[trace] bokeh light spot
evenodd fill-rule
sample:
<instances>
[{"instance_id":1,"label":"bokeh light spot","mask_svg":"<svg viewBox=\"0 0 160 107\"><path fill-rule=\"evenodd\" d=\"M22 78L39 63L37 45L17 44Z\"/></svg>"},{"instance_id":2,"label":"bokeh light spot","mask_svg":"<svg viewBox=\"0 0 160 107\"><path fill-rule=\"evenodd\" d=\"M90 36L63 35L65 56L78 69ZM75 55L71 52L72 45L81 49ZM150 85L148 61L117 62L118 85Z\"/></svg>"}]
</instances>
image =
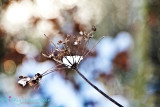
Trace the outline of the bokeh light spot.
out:
<instances>
[{"instance_id":1,"label":"bokeh light spot","mask_svg":"<svg viewBox=\"0 0 160 107\"><path fill-rule=\"evenodd\" d=\"M4 71L5 73L9 73L9 74L14 72L16 68L16 65L14 61L12 60L8 60L4 61L3 65Z\"/></svg>"},{"instance_id":2,"label":"bokeh light spot","mask_svg":"<svg viewBox=\"0 0 160 107\"><path fill-rule=\"evenodd\" d=\"M15 47L16 51L21 54L26 54L29 50L28 42L24 41L18 41Z\"/></svg>"}]
</instances>

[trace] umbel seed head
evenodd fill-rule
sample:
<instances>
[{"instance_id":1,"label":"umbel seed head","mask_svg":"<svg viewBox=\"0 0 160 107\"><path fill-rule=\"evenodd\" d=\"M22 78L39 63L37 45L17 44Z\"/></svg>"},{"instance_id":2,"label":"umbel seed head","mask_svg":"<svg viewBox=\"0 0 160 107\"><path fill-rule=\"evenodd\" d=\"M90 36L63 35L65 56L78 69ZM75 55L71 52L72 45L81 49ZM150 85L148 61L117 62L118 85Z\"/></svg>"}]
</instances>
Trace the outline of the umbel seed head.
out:
<instances>
[{"instance_id":1,"label":"umbel seed head","mask_svg":"<svg viewBox=\"0 0 160 107\"><path fill-rule=\"evenodd\" d=\"M86 56L86 53L88 53L88 51L86 47L87 47L89 41L93 36L93 32L96 31L96 27L94 26L93 26L90 32L86 32L80 31L79 35L67 35L65 39L63 40L59 40L58 43L54 44L51 40L51 42L55 48L55 50L51 50L50 53L45 54L43 53L41 54L45 57L53 60L58 63L63 65L69 68L76 69L82 60L83 60L84 56ZM60 45L64 48L57 48L60 47L55 45ZM48 37L45 35L48 39L50 37ZM55 54L56 51L56 56Z\"/></svg>"},{"instance_id":2,"label":"umbel seed head","mask_svg":"<svg viewBox=\"0 0 160 107\"><path fill-rule=\"evenodd\" d=\"M18 84L24 87L25 86L29 84L30 86L34 86L38 84L39 84L40 80L42 79L42 75L39 73L37 73L33 78L27 77L19 76L20 80L19 79Z\"/></svg>"}]
</instances>

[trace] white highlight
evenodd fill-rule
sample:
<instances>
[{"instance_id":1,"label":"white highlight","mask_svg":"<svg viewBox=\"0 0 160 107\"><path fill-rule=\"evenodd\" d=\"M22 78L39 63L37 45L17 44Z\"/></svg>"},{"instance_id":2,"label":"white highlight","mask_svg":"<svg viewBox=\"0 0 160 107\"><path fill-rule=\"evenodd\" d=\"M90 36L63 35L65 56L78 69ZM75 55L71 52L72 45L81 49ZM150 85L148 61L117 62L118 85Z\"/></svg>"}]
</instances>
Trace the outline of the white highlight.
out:
<instances>
[{"instance_id":1,"label":"white highlight","mask_svg":"<svg viewBox=\"0 0 160 107\"><path fill-rule=\"evenodd\" d=\"M80 56L77 55L73 56L67 56L63 57L62 61L64 65L68 66L70 69L72 65L76 63L78 64L82 61L80 60L83 60L83 56Z\"/></svg>"},{"instance_id":2,"label":"white highlight","mask_svg":"<svg viewBox=\"0 0 160 107\"><path fill-rule=\"evenodd\" d=\"M9 22L11 24L20 24L24 23L29 20L30 16L31 18L32 12L31 14L33 7L32 9L32 4L30 2L24 1L23 2L17 3L15 2L9 6L6 12L4 17L7 19L5 21Z\"/></svg>"},{"instance_id":3,"label":"white highlight","mask_svg":"<svg viewBox=\"0 0 160 107\"><path fill-rule=\"evenodd\" d=\"M78 45L78 42L74 42L74 45Z\"/></svg>"},{"instance_id":4,"label":"white highlight","mask_svg":"<svg viewBox=\"0 0 160 107\"><path fill-rule=\"evenodd\" d=\"M83 35L83 32L81 31L78 33L81 35Z\"/></svg>"},{"instance_id":5,"label":"white highlight","mask_svg":"<svg viewBox=\"0 0 160 107\"><path fill-rule=\"evenodd\" d=\"M24 87L27 83L28 82L30 81L30 78L28 77L21 79L18 81L18 84L22 85Z\"/></svg>"}]
</instances>

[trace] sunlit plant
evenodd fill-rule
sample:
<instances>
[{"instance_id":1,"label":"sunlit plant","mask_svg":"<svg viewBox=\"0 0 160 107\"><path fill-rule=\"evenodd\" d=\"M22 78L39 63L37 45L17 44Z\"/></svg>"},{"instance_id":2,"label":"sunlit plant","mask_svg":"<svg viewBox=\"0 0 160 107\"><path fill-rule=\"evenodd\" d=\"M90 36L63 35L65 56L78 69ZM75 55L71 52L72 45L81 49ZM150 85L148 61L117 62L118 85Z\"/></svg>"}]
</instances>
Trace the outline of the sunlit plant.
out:
<instances>
[{"instance_id":1,"label":"sunlit plant","mask_svg":"<svg viewBox=\"0 0 160 107\"><path fill-rule=\"evenodd\" d=\"M27 85L32 86L37 86L40 82L40 81L44 76L49 74L57 70L57 69L68 68L66 69L71 69L75 71L88 83L101 94L106 98L115 104L120 107L124 107L123 106L113 99L106 94L102 91L96 86L89 81L79 70L78 67L82 60L89 54L104 37L103 37L92 47L90 51L87 50L87 48L89 41L93 36L93 32L96 31L96 27L94 26L93 26L90 32L86 32L80 31L78 35L67 35L64 41L62 40L61 40L57 42L59 43L55 44L51 41L54 47L54 49L51 49L50 52L42 53L43 56L54 61L55 62L59 64L57 66L50 69L41 74L39 73L35 74L35 76L31 78L32 77L26 77L22 76L18 77L21 79L18 82L19 84L23 86L23 87ZM60 47L57 45L62 45L62 48L58 48ZM46 35L45 36L48 38Z\"/></svg>"}]
</instances>

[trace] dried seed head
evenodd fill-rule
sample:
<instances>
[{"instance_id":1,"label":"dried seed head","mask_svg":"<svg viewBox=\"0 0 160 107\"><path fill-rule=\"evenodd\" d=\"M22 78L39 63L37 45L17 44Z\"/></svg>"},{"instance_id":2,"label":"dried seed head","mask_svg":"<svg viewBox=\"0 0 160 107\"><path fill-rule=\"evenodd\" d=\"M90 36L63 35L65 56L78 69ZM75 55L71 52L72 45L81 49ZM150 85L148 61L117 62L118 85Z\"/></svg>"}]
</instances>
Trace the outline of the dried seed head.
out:
<instances>
[{"instance_id":1,"label":"dried seed head","mask_svg":"<svg viewBox=\"0 0 160 107\"><path fill-rule=\"evenodd\" d=\"M34 86L38 85L40 81L36 79L37 80L33 79L31 80L30 80L29 84L31 87Z\"/></svg>"},{"instance_id":2,"label":"dried seed head","mask_svg":"<svg viewBox=\"0 0 160 107\"><path fill-rule=\"evenodd\" d=\"M77 67L78 65L84 57L85 56L87 56L84 54L88 54L86 47L87 47L89 40L89 39L93 37L93 32L96 31L96 27L94 26L93 26L91 31L87 33L87 32L80 31L79 34L81 35L77 36L73 35L74 36L67 35L67 36L64 41L60 40L57 44L62 44L64 48L60 49L56 46L55 45L56 50L51 53L47 55L46 54L42 54L43 56L51 59L54 60L54 61L66 66L69 68L74 68L75 70L75 66ZM76 52L79 50L81 50L81 52ZM69 64L66 64L66 62L67 60ZM72 61L70 60L71 58L72 60Z\"/></svg>"},{"instance_id":3,"label":"dried seed head","mask_svg":"<svg viewBox=\"0 0 160 107\"><path fill-rule=\"evenodd\" d=\"M36 80L37 78L40 79L42 78L42 75L39 73L38 72L35 76Z\"/></svg>"},{"instance_id":4,"label":"dried seed head","mask_svg":"<svg viewBox=\"0 0 160 107\"><path fill-rule=\"evenodd\" d=\"M96 27L94 25L92 28L93 31L96 31Z\"/></svg>"},{"instance_id":5,"label":"dried seed head","mask_svg":"<svg viewBox=\"0 0 160 107\"><path fill-rule=\"evenodd\" d=\"M47 54L42 53L43 56L47 58L51 59L58 63L59 63L60 66L63 65L66 67L73 69L78 69L78 66L83 59L91 52L86 49L88 48L86 48L91 37L92 39L93 35L93 32L97 30L96 29L95 26L93 26L91 31L87 33L88 32L84 32L80 31L79 34L81 34L77 36L73 35L75 36L66 35L68 36L63 40L58 41L57 45L63 45L63 48L59 49L58 46L51 41L54 47L54 51L53 48L52 48L50 52L47 52ZM28 84L30 85L28 86L37 86L42 78L44 76L54 71L55 70L51 69L44 72L43 74L37 73L33 78L20 76L20 80L17 82L24 87L25 86ZM94 47L91 49L94 49L95 45ZM45 36L48 38L46 35Z\"/></svg>"},{"instance_id":6,"label":"dried seed head","mask_svg":"<svg viewBox=\"0 0 160 107\"><path fill-rule=\"evenodd\" d=\"M19 85L23 86L23 87L27 85L31 78L30 77L26 77L20 76L20 80L18 82Z\"/></svg>"},{"instance_id":7,"label":"dried seed head","mask_svg":"<svg viewBox=\"0 0 160 107\"><path fill-rule=\"evenodd\" d=\"M28 84L31 86L35 86L35 85L39 84L40 80L42 79L42 75L39 73L35 74L35 76L33 78L20 76L19 78L21 79L18 81L18 85L19 84L24 87L25 86Z\"/></svg>"}]
</instances>

